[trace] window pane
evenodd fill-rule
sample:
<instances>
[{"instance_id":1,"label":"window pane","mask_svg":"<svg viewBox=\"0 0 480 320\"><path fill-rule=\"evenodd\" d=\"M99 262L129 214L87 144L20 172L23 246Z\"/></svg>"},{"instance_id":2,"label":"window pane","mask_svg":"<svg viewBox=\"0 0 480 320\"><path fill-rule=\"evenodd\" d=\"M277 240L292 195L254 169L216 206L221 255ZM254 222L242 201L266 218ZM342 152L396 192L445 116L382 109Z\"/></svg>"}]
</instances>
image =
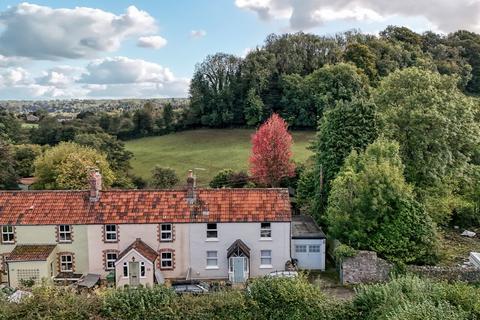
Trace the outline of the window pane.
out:
<instances>
[{"instance_id":1,"label":"window pane","mask_svg":"<svg viewBox=\"0 0 480 320\"><path fill-rule=\"evenodd\" d=\"M309 248L309 252L317 253L320 252L320 245L310 245Z\"/></svg>"},{"instance_id":2,"label":"window pane","mask_svg":"<svg viewBox=\"0 0 480 320\"><path fill-rule=\"evenodd\" d=\"M295 251L299 253L303 253L307 252L307 248L306 245L296 245L295 250Z\"/></svg>"},{"instance_id":3,"label":"window pane","mask_svg":"<svg viewBox=\"0 0 480 320\"><path fill-rule=\"evenodd\" d=\"M172 225L170 224L162 224L161 227L162 231L170 231L172 228L171 229Z\"/></svg>"}]
</instances>

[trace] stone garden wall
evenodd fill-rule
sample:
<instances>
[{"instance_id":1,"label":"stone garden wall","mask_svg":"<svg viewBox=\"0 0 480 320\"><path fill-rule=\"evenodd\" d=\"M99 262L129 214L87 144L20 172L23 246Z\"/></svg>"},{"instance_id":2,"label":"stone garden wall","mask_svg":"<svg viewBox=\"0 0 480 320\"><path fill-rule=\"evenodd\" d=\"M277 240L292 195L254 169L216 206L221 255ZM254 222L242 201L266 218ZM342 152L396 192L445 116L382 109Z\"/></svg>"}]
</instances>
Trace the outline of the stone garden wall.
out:
<instances>
[{"instance_id":1,"label":"stone garden wall","mask_svg":"<svg viewBox=\"0 0 480 320\"><path fill-rule=\"evenodd\" d=\"M377 256L376 252L368 251L358 251L356 255L352 257L343 258L340 264L340 280L343 285L352 284L383 282L388 281L392 265Z\"/></svg>"},{"instance_id":2,"label":"stone garden wall","mask_svg":"<svg viewBox=\"0 0 480 320\"><path fill-rule=\"evenodd\" d=\"M428 266L409 266L408 271L419 276L437 280L456 281L462 281L472 283L476 282L480 282L480 270L474 267L470 266L467 267L463 266L450 267Z\"/></svg>"}]
</instances>

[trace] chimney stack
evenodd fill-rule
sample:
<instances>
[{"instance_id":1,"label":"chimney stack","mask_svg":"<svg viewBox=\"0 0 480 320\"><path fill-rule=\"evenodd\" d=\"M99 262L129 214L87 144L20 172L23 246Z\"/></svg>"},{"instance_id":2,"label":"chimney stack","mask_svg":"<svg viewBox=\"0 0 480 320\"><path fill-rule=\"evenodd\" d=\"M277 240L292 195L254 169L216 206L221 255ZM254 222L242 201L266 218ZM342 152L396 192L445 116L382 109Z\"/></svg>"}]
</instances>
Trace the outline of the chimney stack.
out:
<instances>
[{"instance_id":1,"label":"chimney stack","mask_svg":"<svg viewBox=\"0 0 480 320\"><path fill-rule=\"evenodd\" d=\"M90 202L96 202L99 200L100 196L100 192L102 188L102 177L98 169L95 169L91 171L89 179L90 191Z\"/></svg>"},{"instance_id":2,"label":"chimney stack","mask_svg":"<svg viewBox=\"0 0 480 320\"><path fill-rule=\"evenodd\" d=\"M188 172L187 183L187 201L189 204L193 204L194 203L196 199L195 190L195 178L192 170L189 170Z\"/></svg>"}]
</instances>

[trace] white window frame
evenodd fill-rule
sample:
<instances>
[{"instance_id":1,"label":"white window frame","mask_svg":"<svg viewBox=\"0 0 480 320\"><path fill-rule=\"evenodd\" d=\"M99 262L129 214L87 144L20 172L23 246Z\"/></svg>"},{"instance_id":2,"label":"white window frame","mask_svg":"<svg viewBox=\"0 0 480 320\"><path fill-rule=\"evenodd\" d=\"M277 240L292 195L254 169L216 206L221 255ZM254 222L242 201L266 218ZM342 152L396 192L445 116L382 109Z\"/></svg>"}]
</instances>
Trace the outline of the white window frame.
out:
<instances>
[{"instance_id":1,"label":"white window frame","mask_svg":"<svg viewBox=\"0 0 480 320\"><path fill-rule=\"evenodd\" d=\"M272 250L265 249L260 251L260 268L272 268Z\"/></svg>"},{"instance_id":2,"label":"white window frame","mask_svg":"<svg viewBox=\"0 0 480 320\"><path fill-rule=\"evenodd\" d=\"M104 226L105 242L117 242L118 240L118 226L115 224L107 224ZM114 239L109 239L109 235L114 235ZM114 227L114 230L108 230L109 227Z\"/></svg>"},{"instance_id":3,"label":"white window frame","mask_svg":"<svg viewBox=\"0 0 480 320\"><path fill-rule=\"evenodd\" d=\"M60 255L60 272L73 272L73 255L71 254L64 254ZM65 266L69 266L67 265L71 265L71 268L64 268ZM69 262L68 259L65 258L69 258Z\"/></svg>"},{"instance_id":4,"label":"white window frame","mask_svg":"<svg viewBox=\"0 0 480 320\"><path fill-rule=\"evenodd\" d=\"M208 250L210 251L206 251L206 269L219 269L218 264L218 251L212 250Z\"/></svg>"},{"instance_id":5,"label":"white window frame","mask_svg":"<svg viewBox=\"0 0 480 320\"><path fill-rule=\"evenodd\" d=\"M320 253L321 251L321 245L319 244L312 244L308 245L308 252L311 253ZM315 247L319 249L317 250L312 250L311 251L312 247Z\"/></svg>"},{"instance_id":6,"label":"white window frame","mask_svg":"<svg viewBox=\"0 0 480 320\"><path fill-rule=\"evenodd\" d=\"M129 276L129 266L127 261L126 260L123 264L123 269L122 267L123 274L123 278L128 278Z\"/></svg>"},{"instance_id":7,"label":"white window frame","mask_svg":"<svg viewBox=\"0 0 480 320\"><path fill-rule=\"evenodd\" d=\"M161 269L173 269L173 252L171 251L163 251L162 253L161 251L160 262ZM170 254L170 257L168 258L164 258L163 254ZM169 262L170 266L164 266L164 262Z\"/></svg>"},{"instance_id":8,"label":"white window frame","mask_svg":"<svg viewBox=\"0 0 480 320\"><path fill-rule=\"evenodd\" d=\"M295 246L295 252L298 253L307 253L307 245L305 244L298 244L296 245ZM302 248L300 251L299 248Z\"/></svg>"},{"instance_id":9,"label":"white window frame","mask_svg":"<svg viewBox=\"0 0 480 320\"><path fill-rule=\"evenodd\" d=\"M68 243L73 241L72 234L72 226L67 224L63 224L58 226L58 241L64 243ZM64 228L68 227L68 231ZM64 230L62 230L62 226L63 228ZM62 238L63 236L63 240Z\"/></svg>"},{"instance_id":10,"label":"white window frame","mask_svg":"<svg viewBox=\"0 0 480 320\"><path fill-rule=\"evenodd\" d=\"M169 242L173 241L173 224L167 223L165 224L161 224L160 227L160 241L163 242ZM170 229L169 230L165 230L163 229L164 225L165 227L169 226ZM164 235L168 235L168 238L164 238Z\"/></svg>"},{"instance_id":11,"label":"white window frame","mask_svg":"<svg viewBox=\"0 0 480 320\"><path fill-rule=\"evenodd\" d=\"M271 240L272 238L272 226L270 222L262 222L260 228L260 239L265 240Z\"/></svg>"},{"instance_id":12,"label":"white window frame","mask_svg":"<svg viewBox=\"0 0 480 320\"><path fill-rule=\"evenodd\" d=\"M2 239L1 243L6 244L14 244L15 242L15 227L12 225L2 225L1 234L2 232ZM7 236L9 240L5 240L5 236Z\"/></svg>"},{"instance_id":13,"label":"white window frame","mask_svg":"<svg viewBox=\"0 0 480 320\"><path fill-rule=\"evenodd\" d=\"M105 270L112 271L110 270L115 270L115 262L117 261L118 257L118 253L116 252L106 252L105 255ZM115 255L115 257L114 259L112 258L109 259L109 255ZM111 267L109 267L109 263L111 263Z\"/></svg>"},{"instance_id":14,"label":"white window frame","mask_svg":"<svg viewBox=\"0 0 480 320\"><path fill-rule=\"evenodd\" d=\"M207 240L214 241L218 240L218 224L216 223L207 223L206 228L206 236ZM213 227L214 225L214 229ZM210 232L210 236L209 234Z\"/></svg>"}]
</instances>

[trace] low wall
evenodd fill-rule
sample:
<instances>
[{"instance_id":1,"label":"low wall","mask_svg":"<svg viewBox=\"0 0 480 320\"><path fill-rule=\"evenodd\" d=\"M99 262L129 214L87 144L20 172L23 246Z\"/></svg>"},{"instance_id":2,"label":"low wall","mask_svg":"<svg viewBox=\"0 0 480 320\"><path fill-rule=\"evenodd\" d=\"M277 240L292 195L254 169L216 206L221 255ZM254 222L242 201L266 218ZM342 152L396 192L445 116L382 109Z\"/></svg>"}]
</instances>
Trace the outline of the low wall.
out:
<instances>
[{"instance_id":1,"label":"low wall","mask_svg":"<svg viewBox=\"0 0 480 320\"><path fill-rule=\"evenodd\" d=\"M470 283L480 282L480 270L474 267L463 267L461 266L453 267L425 266L409 266L407 270L410 272L419 276L437 280L456 281L462 281Z\"/></svg>"},{"instance_id":2,"label":"low wall","mask_svg":"<svg viewBox=\"0 0 480 320\"><path fill-rule=\"evenodd\" d=\"M348 257L343 259L340 265L340 280L342 284L358 284L367 283L384 282L388 280L392 265L377 256L376 252L368 251L358 251L356 255L352 257Z\"/></svg>"}]
</instances>

